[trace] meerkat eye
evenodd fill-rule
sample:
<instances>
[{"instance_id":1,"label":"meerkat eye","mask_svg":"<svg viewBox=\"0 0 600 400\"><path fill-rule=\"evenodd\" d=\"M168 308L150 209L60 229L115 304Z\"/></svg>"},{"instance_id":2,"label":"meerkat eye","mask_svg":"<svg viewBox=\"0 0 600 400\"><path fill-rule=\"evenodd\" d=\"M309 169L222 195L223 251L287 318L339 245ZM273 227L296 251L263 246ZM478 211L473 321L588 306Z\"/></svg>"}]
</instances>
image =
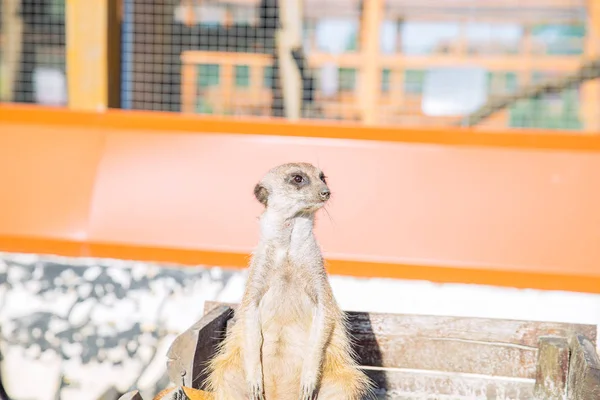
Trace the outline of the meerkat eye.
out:
<instances>
[{"instance_id":1,"label":"meerkat eye","mask_svg":"<svg viewBox=\"0 0 600 400\"><path fill-rule=\"evenodd\" d=\"M303 181L303 177L300 175L294 175L293 178L296 183L302 183Z\"/></svg>"},{"instance_id":2,"label":"meerkat eye","mask_svg":"<svg viewBox=\"0 0 600 400\"><path fill-rule=\"evenodd\" d=\"M319 177L322 182L325 183L326 183L326 177L322 172Z\"/></svg>"}]
</instances>

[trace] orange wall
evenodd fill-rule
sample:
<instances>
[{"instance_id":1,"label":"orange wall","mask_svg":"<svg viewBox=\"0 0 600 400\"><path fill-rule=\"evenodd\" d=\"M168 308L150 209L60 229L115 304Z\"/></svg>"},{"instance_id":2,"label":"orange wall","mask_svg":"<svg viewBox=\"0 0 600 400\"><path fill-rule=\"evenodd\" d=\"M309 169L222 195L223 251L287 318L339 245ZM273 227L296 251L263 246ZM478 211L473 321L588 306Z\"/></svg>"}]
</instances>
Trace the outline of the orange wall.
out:
<instances>
[{"instance_id":1,"label":"orange wall","mask_svg":"<svg viewBox=\"0 0 600 400\"><path fill-rule=\"evenodd\" d=\"M600 293L600 185L600 137L534 133L489 133L467 130L429 131L356 128L342 125L292 124L281 122L242 122L149 113L110 112L106 114L75 113L23 107L0 106L0 185L3 189L0 211L0 250L46 252L77 256L86 255L243 267L256 240L260 207L253 197L252 187L265 171L276 164L296 160L314 162L326 171L333 194L328 216L321 212L316 230L333 273L570 290ZM345 136L353 139L323 138ZM280 136L288 134L314 137Z\"/></svg>"}]
</instances>

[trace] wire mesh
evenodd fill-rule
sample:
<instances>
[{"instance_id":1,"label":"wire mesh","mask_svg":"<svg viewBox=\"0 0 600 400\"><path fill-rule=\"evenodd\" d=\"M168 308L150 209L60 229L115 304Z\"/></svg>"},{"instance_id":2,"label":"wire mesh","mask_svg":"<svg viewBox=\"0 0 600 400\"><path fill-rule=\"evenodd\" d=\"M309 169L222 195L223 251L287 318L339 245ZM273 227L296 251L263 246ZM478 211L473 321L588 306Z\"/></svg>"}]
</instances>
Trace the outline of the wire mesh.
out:
<instances>
[{"instance_id":1,"label":"wire mesh","mask_svg":"<svg viewBox=\"0 0 600 400\"><path fill-rule=\"evenodd\" d=\"M170 0L157 7L152 1L126 0L124 48L131 52L130 62L123 66L123 87L129 87L129 93L123 93L124 108L177 111L200 114L350 120L373 124L404 126L446 126L459 123L466 116L496 99L508 96L519 98L521 90L539 82L575 73L587 51L589 11L584 0L452 0L441 3L431 0ZM581 129L585 124L581 103L582 91L574 86L560 92L516 100L477 123L481 126L496 127Z\"/></svg>"},{"instance_id":2,"label":"wire mesh","mask_svg":"<svg viewBox=\"0 0 600 400\"><path fill-rule=\"evenodd\" d=\"M58 106L64 106L67 102L65 17L65 0L1 0L0 5L0 100L8 102L29 103Z\"/></svg>"},{"instance_id":3,"label":"wire mesh","mask_svg":"<svg viewBox=\"0 0 600 400\"><path fill-rule=\"evenodd\" d=\"M588 76L597 74L597 67L581 75L581 62L600 58L600 33L592 21L600 20L599 2L586 0L321 0L122 0L121 108L155 110L238 117L251 116L347 120L367 124L405 126L433 126L474 125L493 128L600 129L600 84L597 79L579 85L576 81L551 93L532 92L530 86L575 75ZM65 33L65 0L0 0L2 11L0 45L0 98L4 101L66 104Z\"/></svg>"}]
</instances>

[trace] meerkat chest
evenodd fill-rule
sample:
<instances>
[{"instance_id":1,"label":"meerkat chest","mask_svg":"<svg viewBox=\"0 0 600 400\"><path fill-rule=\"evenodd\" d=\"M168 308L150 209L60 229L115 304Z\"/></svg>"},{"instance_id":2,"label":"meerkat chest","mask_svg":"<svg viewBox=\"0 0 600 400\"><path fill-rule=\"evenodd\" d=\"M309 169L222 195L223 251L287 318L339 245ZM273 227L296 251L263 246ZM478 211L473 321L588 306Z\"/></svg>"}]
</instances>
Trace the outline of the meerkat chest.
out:
<instances>
[{"instance_id":1,"label":"meerkat chest","mask_svg":"<svg viewBox=\"0 0 600 400\"><path fill-rule=\"evenodd\" d=\"M273 271L269 279L268 289L262 298L259 306L261 317L265 328L277 325L283 326L302 325L310 325L316 304L316 296L313 289L311 290L310 285L311 277L301 268L294 268L292 264L284 263L275 271Z\"/></svg>"},{"instance_id":2,"label":"meerkat chest","mask_svg":"<svg viewBox=\"0 0 600 400\"><path fill-rule=\"evenodd\" d=\"M268 330L273 327L280 326L304 325L310 324L314 308L314 304L308 295L302 291L290 287L287 291L282 287L270 287L261 300L259 308L263 329Z\"/></svg>"}]
</instances>

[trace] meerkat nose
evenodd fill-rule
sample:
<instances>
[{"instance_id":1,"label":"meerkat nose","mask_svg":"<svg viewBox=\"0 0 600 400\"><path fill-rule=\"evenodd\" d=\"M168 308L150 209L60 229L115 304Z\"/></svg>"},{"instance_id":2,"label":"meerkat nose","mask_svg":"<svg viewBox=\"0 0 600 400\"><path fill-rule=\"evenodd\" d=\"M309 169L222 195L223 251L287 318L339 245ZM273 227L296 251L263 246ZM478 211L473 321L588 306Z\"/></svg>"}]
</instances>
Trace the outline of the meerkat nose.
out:
<instances>
[{"instance_id":1,"label":"meerkat nose","mask_svg":"<svg viewBox=\"0 0 600 400\"><path fill-rule=\"evenodd\" d=\"M325 200L329 199L330 195L331 194L329 189L322 189L320 193L320 196L322 200Z\"/></svg>"}]
</instances>

